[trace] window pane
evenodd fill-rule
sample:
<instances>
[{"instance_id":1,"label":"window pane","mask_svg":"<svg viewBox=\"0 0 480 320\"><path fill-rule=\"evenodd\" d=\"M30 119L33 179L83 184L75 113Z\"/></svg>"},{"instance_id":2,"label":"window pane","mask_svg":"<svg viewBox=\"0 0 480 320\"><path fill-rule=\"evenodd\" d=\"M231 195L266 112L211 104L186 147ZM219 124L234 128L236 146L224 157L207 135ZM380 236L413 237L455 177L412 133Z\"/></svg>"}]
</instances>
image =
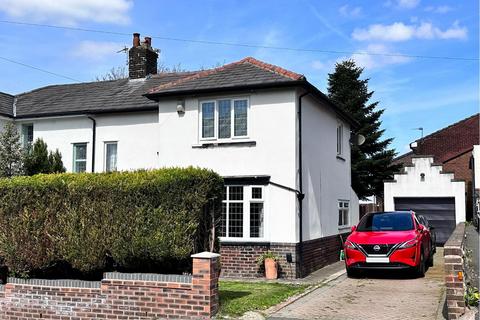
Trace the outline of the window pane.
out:
<instances>
[{"instance_id":1,"label":"window pane","mask_svg":"<svg viewBox=\"0 0 480 320\"><path fill-rule=\"evenodd\" d=\"M219 100L218 103L219 127L218 125L218 137L221 138L230 138L231 136L231 100Z\"/></svg>"},{"instance_id":2,"label":"window pane","mask_svg":"<svg viewBox=\"0 0 480 320\"><path fill-rule=\"evenodd\" d=\"M75 160L86 160L86 144L76 144L75 147Z\"/></svg>"},{"instance_id":3,"label":"window pane","mask_svg":"<svg viewBox=\"0 0 480 320\"><path fill-rule=\"evenodd\" d=\"M243 200L243 187L241 186L236 186L232 187L229 187L229 199L230 201L235 200Z\"/></svg>"},{"instance_id":4,"label":"window pane","mask_svg":"<svg viewBox=\"0 0 480 320\"><path fill-rule=\"evenodd\" d=\"M243 203L230 203L229 206L229 237L243 237Z\"/></svg>"},{"instance_id":5,"label":"window pane","mask_svg":"<svg viewBox=\"0 0 480 320\"><path fill-rule=\"evenodd\" d=\"M263 203L250 203L250 237L263 237Z\"/></svg>"},{"instance_id":6,"label":"window pane","mask_svg":"<svg viewBox=\"0 0 480 320\"><path fill-rule=\"evenodd\" d=\"M223 189L223 198L221 199L226 200L227 200L227 189L225 186Z\"/></svg>"},{"instance_id":7,"label":"window pane","mask_svg":"<svg viewBox=\"0 0 480 320\"><path fill-rule=\"evenodd\" d=\"M74 172L78 173L85 172L86 172L86 161L77 161L75 164Z\"/></svg>"},{"instance_id":8,"label":"window pane","mask_svg":"<svg viewBox=\"0 0 480 320\"><path fill-rule=\"evenodd\" d=\"M210 102L206 103L202 103L202 137L205 138L214 137L214 119L215 107L213 102Z\"/></svg>"},{"instance_id":9,"label":"window pane","mask_svg":"<svg viewBox=\"0 0 480 320\"><path fill-rule=\"evenodd\" d=\"M252 199L262 199L262 188L260 187L252 187Z\"/></svg>"},{"instance_id":10,"label":"window pane","mask_svg":"<svg viewBox=\"0 0 480 320\"><path fill-rule=\"evenodd\" d=\"M106 145L106 170L107 172L116 171L117 169L117 143L109 143L107 144Z\"/></svg>"},{"instance_id":11,"label":"window pane","mask_svg":"<svg viewBox=\"0 0 480 320\"><path fill-rule=\"evenodd\" d=\"M342 152L342 143L343 129L342 125L338 125L337 128L337 154L341 154Z\"/></svg>"},{"instance_id":12,"label":"window pane","mask_svg":"<svg viewBox=\"0 0 480 320\"><path fill-rule=\"evenodd\" d=\"M26 125L22 125L22 142L24 147L26 147L32 144L33 142L33 124L24 124Z\"/></svg>"},{"instance_id":13,"label":"window pane","mask_svg":"<svg viewBox=\"0 0 480 320\"><path fill-rule=\"evenodd\" d=\"M247 134L247 100L238 100L234 101L234 136L246 136Z\"/></svg>"},{"instance_id":14,"label":"window pane","mask_svg":"<svg viewBox=\"0 0 480 320\"><path fill-rule=\"evenodd\" d=\"M343 215L343 225L348 225L348 210L344 210Z\"/></svg>"},{"instance_id":15,"label":"window pane","mask_svg":"<svg viewBox=\"0 0 480 320\"><path fill-rule=\"evenodd\" d=\"M339 210L338 213L338 224L339 226L343 225L343 221L342 210Z\"/></svg>"},{"instance_id":16,"label":"window pane","mask_svg":"<svg viewBox=\"0 0 480 320\"><path fill-rule=\"evenodd\" d=\"M218 233L219 233L219 237L225 237L226 235L226 219L227 207L227 203L222 203L222 208L221 212L220 223Z\"/></svg>"}]
</instances>

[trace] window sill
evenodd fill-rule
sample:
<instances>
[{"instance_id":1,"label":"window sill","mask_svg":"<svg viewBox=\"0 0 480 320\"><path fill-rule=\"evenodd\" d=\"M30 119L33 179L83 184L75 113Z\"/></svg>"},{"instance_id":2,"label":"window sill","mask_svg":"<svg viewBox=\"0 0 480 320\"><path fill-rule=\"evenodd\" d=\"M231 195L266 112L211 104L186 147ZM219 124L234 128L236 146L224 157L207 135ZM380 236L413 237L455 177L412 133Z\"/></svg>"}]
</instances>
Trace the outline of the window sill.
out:
<instances>
[{"instance_id":1,"label":"window sill","mask_svg":"<svg viewBox=\"0 0 480 320\"><path fill-rule=\"evenodd\" d=\"M205 141L198 144L196 144L192 145L192 148L206 148L225 147L229 147L233 146L238 147L252 147L256 146L256 141L252 140L232 140L230 141Z\"/></svg>"},{"instance_id":2,"label":"window sill","mask_svg":"<svg viewBox=\"0 0 480 320\"><path fill-rule=\"evenodd\" d=\"M347 226L349 225L345 226L338 226L338 230L341 231L349 231L351 228L351 226Z\"/></svg>"},{"instance_id":3,"label":"window sill","mask_svg":"<svg viewBox=\"0 0 480 320\"><path fill-rule=\"evenodd\" d=\"M264 238L231 238L219 237L220 243L224 245L265 245L270 244L270 242Z\"/></svg>"},{"instance_id":4,"label":"window sill","mask_svg":"<svg viewBox=\"0 0 480 320\"><path fill-rule=\"evenodd\" d=\"M342 161L344 162L347 160L340 155L337 155L336 157L337 159Z\"/></svg>"}]
</instances>

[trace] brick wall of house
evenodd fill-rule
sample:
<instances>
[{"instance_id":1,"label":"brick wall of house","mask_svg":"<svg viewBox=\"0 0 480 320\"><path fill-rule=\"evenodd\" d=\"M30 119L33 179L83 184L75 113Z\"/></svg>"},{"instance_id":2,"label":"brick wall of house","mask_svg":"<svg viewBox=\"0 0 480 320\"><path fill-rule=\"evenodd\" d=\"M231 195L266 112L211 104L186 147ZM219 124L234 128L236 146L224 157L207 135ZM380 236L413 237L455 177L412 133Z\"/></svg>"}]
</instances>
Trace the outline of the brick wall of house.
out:
<instances>
[{"instance_id":1,"label":"brick wall of house","mask_svg":"<svg viewBox=\"0 0 480 320\"><path fill-rule=\"evenodd\" d=\"M472 184L472 171L469 167L470 160L472 153L468 152L455 158L448 161L443 164L443 171L448 172L453 172L456 179L460 179L465 181L466 195L466 214L467 220L471 220L472 214L472 203L473 199Z\"/></svg>"},{"instance_id":2,"label":"brick wall of house","mask_svg":"<svg viewBox=\"0 0 480 320\"><path fill-rule=\"evenodd\" d=\"M260 255L268 251L272 251L279 257L278 270L279 277L284 278L294 278L298 277L297 272L296 260L297 254L297 244L281 243L222 243L220 253L222 257L221 262L221 277L248 278L259 278L264 276L264 270L257 265L257 260ZM287 262L287 253L292 254L292 262Z\"/></svg>"},{"instance_id":3,"label":"brick wall of house","mask_svg":"<svg viewBox=\"0 0 480 320\"><path fill-rule=\"evenodd\" d=\"M264 270L256 264L257 258L263 253L270 251L274 252L278 257L278 274L280 278L287 278L291 279L303 277L316 270L339 260L339 255L342 245L340 235L331 236L307 241L303 242L303 262L300 258L300 245L291 243L228 243L222 242L220 252L222 257L221 264L221 277L246 278L257 278L264 277ZM291 262L288 262L287 255L291 255ZM344 241L348 234L348 233L342 235ZM301 269L300 264L303 266Z\"/></svg>"},{"instance_id":4,"label":"brick wall of house","mask_svg":"<svg viewBox=\"0 0 480 320\"><path fill-rule=\"evenodd\" d=\"M219 259L217 254L203 253L193 258L193 276L107 273L101 282L94 282L67 280L23 280L10 278L0 293L0 320L45 319L76 319L81 320L102 318L107 319L146 319L171 318L204 319L212 317L218 311L218 275Z\"/></svg>"}]
</instances>

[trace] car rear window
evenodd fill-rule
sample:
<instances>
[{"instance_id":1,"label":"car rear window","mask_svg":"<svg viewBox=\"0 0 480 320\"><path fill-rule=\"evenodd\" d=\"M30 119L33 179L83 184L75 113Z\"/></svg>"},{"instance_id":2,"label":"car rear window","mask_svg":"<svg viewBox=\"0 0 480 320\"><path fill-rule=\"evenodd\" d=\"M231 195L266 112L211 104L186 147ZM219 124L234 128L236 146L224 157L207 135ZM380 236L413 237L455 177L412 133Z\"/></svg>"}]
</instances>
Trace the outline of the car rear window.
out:
<instances>
[{"instance_id":1,"label":"car rear window","mask_svg":"<svg viewBox=\"0 0 480 320\"><path fill-rule=\"evenodd\" d=\"M370 213L363 217L359 223L357 227L357 231L403 231L410 230L414 229L413 219L410 213Z\"/></svg>"}]
</instances>

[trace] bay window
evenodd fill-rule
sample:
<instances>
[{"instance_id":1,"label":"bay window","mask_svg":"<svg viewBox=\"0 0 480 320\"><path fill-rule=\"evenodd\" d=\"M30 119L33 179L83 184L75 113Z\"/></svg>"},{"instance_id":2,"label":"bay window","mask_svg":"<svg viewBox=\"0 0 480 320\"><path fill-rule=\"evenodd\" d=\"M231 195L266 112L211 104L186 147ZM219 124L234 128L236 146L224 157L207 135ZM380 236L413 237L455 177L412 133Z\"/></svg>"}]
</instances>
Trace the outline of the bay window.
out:
<instances>
[{"instance_id":1,"label":"bay window","mask_svg":"<svg viewBox=\"0 0 480 320\"><path fill-rule=\"evenodd\" d=\"M264 238L264 191L262 186L226 186L224 190L224 197L222 203L222 209L219 230L219 236L226 238Z\"/></svg>"}]
</instances>

